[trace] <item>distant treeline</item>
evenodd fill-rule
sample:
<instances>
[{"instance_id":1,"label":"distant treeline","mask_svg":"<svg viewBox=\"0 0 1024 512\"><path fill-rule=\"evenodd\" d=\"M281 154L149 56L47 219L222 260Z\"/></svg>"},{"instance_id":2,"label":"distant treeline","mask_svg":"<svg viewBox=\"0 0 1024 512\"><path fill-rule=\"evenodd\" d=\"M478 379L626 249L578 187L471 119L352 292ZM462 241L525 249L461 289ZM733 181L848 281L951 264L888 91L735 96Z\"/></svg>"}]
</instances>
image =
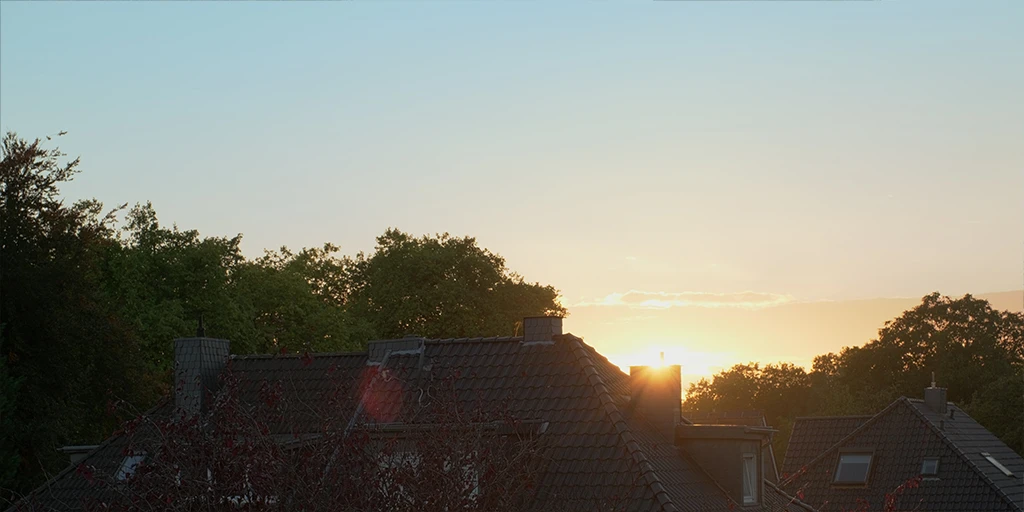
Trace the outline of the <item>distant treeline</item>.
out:
<instances>
[{"instance_id":1,"label":"distant treeline","mask_svg":"<svg viewBox=\"0 0 1024 512\"><path fill-rule=\"evenodd\" d=\"M169 391L174 338L194 335L201 315L207 336L231 339L233 353L251 353L360 350L369 339L400 337L407 334L440 337L515 334L522 317L565 313L553 287L528 282L505 267L502 257L478 246L473 238L444 235L415 237L391 228L378 238L375 252L341 257L333 244L292 252L285 247L251 260L240 253L240 237L202 237L197 231L163 227L149 202L107 210L95 199L65 205L58 188L77 174L79 163L40 140L28 141L10 132L3 138L0 168L0 460L0 504L32 489L67 465L67 457L56 450L63 445L99 443L125 419L114 404L124 401L144 410Z\"/></svg>"},{"instance_id":2,"label":"distant treeline","mask_svg":"<svg viewBox=\"0 0 1024 512\"><path fill-rule=\"evenodd\" d=\"M767 364L739 364L714 376L712 380L704 379L690 386L683 408L696 411L763 410L770 424L780 430L774 441L777 458L783 458L795 418L801 416L875 414L900 396L921 398L934 373L937 385L948 388L948 400L956 403L1018 453L1024 453L1024 314L993 309L988 302L968 295L955 299L935 293L923 298L922 303L885 324L879 331L877 338L860 347L846 347L839 354L831 353L815 357L811 372L789 363Z\"/></svg>"}]
</instances>

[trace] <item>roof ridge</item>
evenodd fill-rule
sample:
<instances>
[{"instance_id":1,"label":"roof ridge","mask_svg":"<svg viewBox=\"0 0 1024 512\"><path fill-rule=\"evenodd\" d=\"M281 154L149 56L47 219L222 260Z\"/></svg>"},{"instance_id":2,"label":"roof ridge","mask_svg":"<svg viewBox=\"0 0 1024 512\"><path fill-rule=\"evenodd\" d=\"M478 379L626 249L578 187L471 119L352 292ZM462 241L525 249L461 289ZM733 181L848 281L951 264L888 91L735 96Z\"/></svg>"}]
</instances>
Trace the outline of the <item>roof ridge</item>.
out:
<instances>
[{"instance_id":1,"label":"roof ridge","mask_svg":"<svg viewBox=\"0 0 1024 512\"><path fill-rule=\"evenodd\" d=\"M835 450L841 445L877 421L900 403L900 399L897 399L859 426L812 459L804 464L796 473L780 481L779 486L786 486L795 481L800 476L810 467L817 464L826 456Z\"/></svg>"},{"instance_id":2,"label":"roof ridge","mask_svg":"<svg viewBox=\"0 0 1024 512\"><path fill-rule=\"evenodd\" d=\"M281 359L306 357L307 353L315 358L326 357L348 357L367 356L369 352L367 348L361 351L347 351L315 352L305 351L301 353L263 353L241 354L229 354L230 359L238 360ZM491 336L489 337L431 338L411 338L415 339L422 339L424 343L436 344L441 343L465 343L522 341L523 336ZM395 341L403 338L393 340L371 340L374 341Z\"/></svg>"},{"instance_id":3,"label":"roof ridge","mask_svg":"<svg viewBox=\"0 0 1024 512\"><path fill-rule=\"evenodd\" d=\"M903 401L913 413L937 434L942 441L946 444L978 475L1006 502L1013 507L1020 507L1003 490L1000 486L995 483L991 478L982 471L974 461L967 457L966 452L950 439L944 431L937 428L936 425L919 410L911 404L912 400L906 397L901 397L896 401ZM957 407L961 413L972 421L977 422L958 406ZM991 432L985 429L990 435ZM997 440L999 439L992 434Z\"/></svg>"},{"instance_id":4,"label":"roof ridge","mask_svg":"<svg viewBox=\"0 0 1024 512\"><path fill-rule=\"evenodd\" d=\"M572 343L570 350L580 364L589 384L595 391L601 404L602 408L612 422L619 436L625 444L627 450L640 469L641 475L659 503L661 509L667 512L675 512L679 510L672 501L665 486L658 477L651 463L630 430L622 414L616 405L607 386L600 375L586 345L582 339L570 334L565 334L555 338Z\"/></svg>"},{"instance_id":5,"label":"roof ridge","mask_svg":"<svg viewBox=\"0 0 1024 512\"><path fill-rule=\"evenodd\" d=\"M232 360L248 360L271 359L279 359L300 358L307 357L307 353L315 358L328 357L348 357L367 356L369 352L365 351L360 352L356 351L338 351L336 352L315 352L293 353L282 354L278 353L262 354L264 353L248 354L230 354L229 357Z\"/></svg>"},{"instance_id":6,"label":"roof ridge","mask_svg":"<svg viewBox=\"0 0 1024 512\"><path fill-rule=\"evenodd\" d=\"M867 419L872 418L876 415L846 415L824 416L799 416L794 419L794 421L799 420L823 420L846 419Z\"/></svg>"},{"instance_id":7,"label":"roof ridge","mask_svg":"<svg viewBox=\"0 0 1024 512\"><path fill-rule=\"evenodd\" d=\"M491 342L521 341L525 338L522 336L491 336L487 337L475 337L427 338L423 338L424 343L468 343Z\"/></svg>"}]
</instances>

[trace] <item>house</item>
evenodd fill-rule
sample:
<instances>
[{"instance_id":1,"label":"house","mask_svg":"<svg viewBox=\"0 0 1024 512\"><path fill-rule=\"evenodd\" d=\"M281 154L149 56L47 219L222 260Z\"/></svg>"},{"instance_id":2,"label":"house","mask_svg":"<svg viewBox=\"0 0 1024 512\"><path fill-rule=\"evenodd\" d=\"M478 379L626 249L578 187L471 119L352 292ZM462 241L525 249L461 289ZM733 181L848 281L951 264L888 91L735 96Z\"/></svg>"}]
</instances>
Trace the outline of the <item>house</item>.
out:
<instances>
[{"instance_id":1,"label":"house","mask_svg":"<svg viewBox=\"0 0 1024 512\"><path fill-rule=\"evenodd\" d=\"M925 389L924 400L901 397L874 416L798 418L795 423L783 466L781 488L818 508L840 510L921 510L930 512L999 511L1024 511L1024 459L954 404L946 401L946 390L933 384Z\"/></svg>"},{"instance_id":2,"label":"house","mask_svg":"<svg viewBox=\"0 0 1024 512\"><path fill-rule=\"evenodd\" d=\"M742 410L740 411L725 411L705 412L683 411L684 421L697 425L737 425L770 428L762 410ZM762 468L762 473L765 479L774 484L779 483L779 476L776 459L770 436L763 441L761 450Z\"/></svg>"},{"instance_id":3,"label":"house","mask_svg":"<svg viewBox=\"0 0 1024 512\"><path fill-rule=\"evenodd\" d=\"M462 339L427 339L416 337L369 342L366 352L292 355L229 355L228 341L200 337L175 340L175 367L177 387L174 398L150 413L156 415L175 409L201 415L219 376L229 369L252 401L258 390L275 386L295 400L285 400L291 431L272 432L288 443L306 433L316 432L316 418L308 414L306 405L326 400L334 382L348 387L340 395L338 413L350 427L362 425L391 430L412 428L416 425L397 421L403 411L417 409L426 395L423 385L444 368L456 371L460 396L472 396L488 403L504 403L542 441L546 464L525 508L536 510L595 510L599 504L616 503L615 509L655 511L806 511L811 509L764 479L761 448L773 431L762 425L697 425L682 419L680 367L631 367L628 376L578 337L562 333L561 318L541 317L524 319L524 336ZM88 467L90 472L121 476L142 459L124 450L126 440L115 435L87 454L79 465L69 467L16 506L18 510L74 510L101 492L75 468ZM406 377L402 387L391 376L400 373Z\"/></svg>"}]
</instances>

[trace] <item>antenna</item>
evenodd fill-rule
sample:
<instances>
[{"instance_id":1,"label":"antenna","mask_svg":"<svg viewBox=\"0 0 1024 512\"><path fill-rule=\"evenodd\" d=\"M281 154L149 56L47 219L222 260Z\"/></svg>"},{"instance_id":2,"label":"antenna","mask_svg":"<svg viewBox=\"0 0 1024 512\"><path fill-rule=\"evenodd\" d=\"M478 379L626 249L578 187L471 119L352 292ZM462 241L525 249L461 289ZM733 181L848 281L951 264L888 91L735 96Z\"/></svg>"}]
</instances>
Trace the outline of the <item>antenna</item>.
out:
<instances>
[{"instance_id":1,"label":"antenna","mask_svg":"<svg viewBox=\"0 0 1024 512\"><path fill-rule=\"evenodd\" d=\"M201 338L205 338L205 331L203 315L201 312L198 319L198 324L196 333L196 337Z\"/></svg>"},{"instance_id":2,"label":"antenna","mask_svg":"<svg viewBox=\"0 0 1024 512\"><path fill-rule=\"evenodd\" d=\"M659 357L660 365L663 366L664 366L665 360L665 354L662 350L662 352L660 352Z\"/></svg>"},{"instance_id":3,"label":"antenna","mask_svg":"<svg viewBox=\"0 0 1024 512\"><path fill-rule=\"evenodd\" d=\"M934 388L936 387L935 377L935 373L933 370L931 373L931 387Z\"/></svg>"}]
</instances>

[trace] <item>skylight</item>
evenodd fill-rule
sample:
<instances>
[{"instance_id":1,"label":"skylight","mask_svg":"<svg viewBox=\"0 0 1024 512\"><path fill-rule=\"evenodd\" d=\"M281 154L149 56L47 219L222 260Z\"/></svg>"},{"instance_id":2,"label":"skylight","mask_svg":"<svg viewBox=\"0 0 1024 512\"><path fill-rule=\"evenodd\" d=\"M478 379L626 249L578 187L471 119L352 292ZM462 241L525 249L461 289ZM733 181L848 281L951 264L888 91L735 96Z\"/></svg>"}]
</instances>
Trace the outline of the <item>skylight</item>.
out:
<instances>
[{"instance_id":1,"label":"skylight","mask_svg":"<svg viewBox=\"0 0 1024 512\"><path fill-rule=\"evenodd\" d=\"M871 453L842 453L840 457L835 474L833 483L840 484L866 484L872 458Z\"/></svg>"},{"instance_id":2,"label":"skylight","mask_svg":"<svg viewBox=\"0 0 1024 512\"><path fill-rule=\"evenodd\" d=\"M1005 475L1009 477L1013 477L1014 473L1004 466L999 462L992 456L987 452L982 452L981 456L985 457L988 462L989 462L998 469Z\"/></svg>"},{"instance_id":3,"label":"skylight","mask_svg":"<svg viewBox=\"0 0 1024 512\"><path fill-rule=\"evenodd\" d=\"M921 475L926 476L934 476L938 474L939 459L935 457L924 458L922 465L921 471Z\"/></svg>"}]
</instances>

